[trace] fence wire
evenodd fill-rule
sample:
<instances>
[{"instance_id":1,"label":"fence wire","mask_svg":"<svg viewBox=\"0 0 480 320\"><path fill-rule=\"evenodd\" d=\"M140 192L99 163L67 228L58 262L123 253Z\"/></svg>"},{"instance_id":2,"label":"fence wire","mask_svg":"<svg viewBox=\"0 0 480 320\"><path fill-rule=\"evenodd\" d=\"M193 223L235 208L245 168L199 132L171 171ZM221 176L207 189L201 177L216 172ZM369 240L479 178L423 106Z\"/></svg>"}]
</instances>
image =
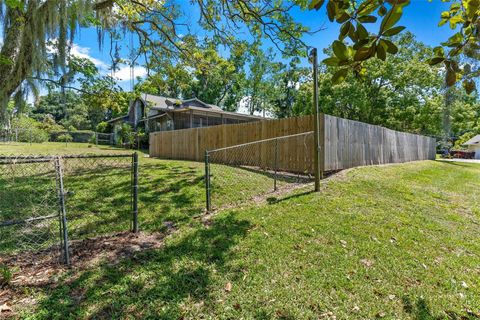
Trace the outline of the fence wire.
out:
<instances>
[{"instance_id":1,"label":"fence wire","mask_svg":"<svg viewBox=\"0 0 480 320\"><path fill-rule=\"evenodd\" d=\"M51 247L58 244L60 226L59 221L59 204L58 191L54 159L49 159L34 157L17 157L13 159L0 158L0 226L0 251L10 253L25 250L39 250Z\"/></svg>"},{"instance_id":2,"label":"fence wire","mask_svg":"<svg viewBox=\"0 0 480 320\"><path fill-rule=\"evenodd\" d=\"M284 191L313 181L313 154L314 136L312 131L304 133L263 140L214 150L207 151L205 159L206 165L206 180L207 210L217 209L222 207L238 205L243 202L267 195L276 191Z\"/></svg>"},{"instance_id":3,"label":"fence wire","mask_svg":"<svg viewBox=\"0 0 480 320\"><path fill-rule=\"evenodd\" d=\"M67 255L75 255L70 242L122 231L134 230L133 199L133 186L136 155L77 155L71 156L40 157L30 156L0 156L0 252L8 254L17 254L24 251L50 250L52 254L62 254L64 260Z\"/></svg>"}]
</instances>

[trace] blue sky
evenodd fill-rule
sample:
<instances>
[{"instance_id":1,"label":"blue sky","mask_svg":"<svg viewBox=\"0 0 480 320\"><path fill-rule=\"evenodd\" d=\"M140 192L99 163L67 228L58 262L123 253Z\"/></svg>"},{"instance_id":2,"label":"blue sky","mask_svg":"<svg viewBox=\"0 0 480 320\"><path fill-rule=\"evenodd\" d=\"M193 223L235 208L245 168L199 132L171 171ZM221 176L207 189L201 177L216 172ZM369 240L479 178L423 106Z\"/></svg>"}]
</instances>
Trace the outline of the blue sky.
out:
<instances>
[{"instance_id":1,"label":"blue sky","mask_svg":"<svg viewBox=\"0 0 480 320\"><path fill-rule=\"evenodd\" d=\"M418 40L432 46L435 46L446 40L454 32L446 25L440 28L437 26L441 12L447 10L450 4L436 0L430 2L427 0L412 0L411 4L404 9L404 15L399 24L406 26L408 30L416 36ZM313 29L317 29L322 26L325 29L313 35L306 35L303 40L309 45L317 47L321 53L323 49L327 47L337 38L338 34L339 25L329 22L324 8L319 11L303 11L296 9L291 12L296 20ZM94 28L80 30L75 40L74 53L81 56L91 58L105 74L110 64L109 49L109 41L105 41L104 49L100 49L97 42L97 34ZM198 12L196 8L191 6L186 0L179 0L187 16L185 20L194 23L198 17ZM124 65L116 75L123 88L127 90L130 88L129 81L129 68ZM127 57L130 44L130 37L127 37L119 42L123 52L124 57ZM135 76L145 76L145 69L139 65L135 70ZM191 27L194 32L202 33L197 25L193 24Z\"/></svg>"}]
</instances>

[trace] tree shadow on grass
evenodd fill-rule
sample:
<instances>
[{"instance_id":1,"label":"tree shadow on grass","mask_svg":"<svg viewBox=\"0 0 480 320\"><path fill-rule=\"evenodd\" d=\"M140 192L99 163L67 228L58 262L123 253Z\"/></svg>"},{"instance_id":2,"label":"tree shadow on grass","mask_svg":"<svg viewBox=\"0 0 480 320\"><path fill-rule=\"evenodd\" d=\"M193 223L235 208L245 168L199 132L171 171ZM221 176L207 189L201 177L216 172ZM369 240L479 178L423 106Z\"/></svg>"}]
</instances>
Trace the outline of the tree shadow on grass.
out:
<instances>
[{"instance_id":1,"label":"tree shadow on grass","mask_svg":"<svg viewBox=\"0 0 480 320\"><path fill-rule=\"evenodd\" d=\"M404 311L412 316L413 319L420 320L441 320L445 319L460 320L471 320L480 319L478 315L471 313L464 314L460 314L454 311L442 310L443 311L441 315L439 313L435 314L434 313L429 306L427 300L423 298L420 298L413 302L409 297L403 297L402 301L404 305Z\"/></svg>"},{"instance_id":2,"label":"tree shadow on grass","mask_svg":"<svg viewBox=\"0 0 480 320\"><path fill-rule=\"evenodd\" d=\"M138 318L179 319L185 316L195 315L195 305L213 306L216 300L210 293L219 289L212 286L214 274L234 271L228 265L232 247L246 235L251 225L247 220L239 220L231 214L217 219L208 227L199 226L196 230L179 237L178 241L173 240L162 249L145 251L115 265L103 264L96 268L84 272L70 281L66 278L54 287L47 289L47 297L37 304L39 312L48 310L48 315L39 318L57 319L72 318Z\"/></svg>"}]
</instances>

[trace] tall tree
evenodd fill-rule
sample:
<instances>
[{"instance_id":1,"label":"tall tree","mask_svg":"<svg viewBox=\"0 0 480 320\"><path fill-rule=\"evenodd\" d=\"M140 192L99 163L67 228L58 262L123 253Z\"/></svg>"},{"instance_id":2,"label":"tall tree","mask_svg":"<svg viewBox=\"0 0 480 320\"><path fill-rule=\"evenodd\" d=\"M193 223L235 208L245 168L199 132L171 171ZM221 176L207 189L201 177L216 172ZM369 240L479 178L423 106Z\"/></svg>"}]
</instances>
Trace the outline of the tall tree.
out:
<instances>
[{"instance_id":1,"label":"tall tree","mask_svg":"<svg viewBox=\"0 0 480 320\"><path fill-rule=\"evenodd\" d=\"M176 1L126 0L73 0L69 1L57 0L0 0L3 39L0 52L0 122L4 118L6 103L15 92L20 92L23 84L28 83L29 78L44 73L49 51L45 43L53 39L57 54L56 61L62 68L65 64L65 58L78 26L93 25L102 30L112 31L117 28L136 33L141 44L139 54L160 58L165 55L175 56L189 54L189 47L178 30L186 29L186 24L181 20L182 14ZM293 21L290 15L293 4L287 4L281 1L261 0L257 1L229 0L216 1L210 0L195 0L191 3L200 9L200 24L227 43L235 37L235 32L246 28L254 34L267 37L285 51L297 51L301 43L298 39L306 29ZM103 36L98 39L102 43Z\"/></svg>"},{"instance_id":2,"label":"tall tree","mask_svg":"<svg viewBox=\"0 0 480 320\"><path fill-rule=\"evenodd\" d=\"M445 101L444 71L436 66L430 66L423 61L433 54L433 49L415 40L414 36L408 32L393 39L400 51L395 55L390 56L384 61L373 59L365 62L365 67L369 70L363 77L358 78L351 74L347 75L347 80L338 84L333 84L331 79L339 67L322 67L319 82L319 89L320 107L323 112L341 117L384 126L397 130L441 136L443 132L443 120ZM473 128L475 111L479 107L478 96L462 94L456 89L449 89L454 93L448 105L451 111L448 117L451 122L452 134L456 135L469 128L459 125L462 118ZM298 97L294 106L294 114L311 114L311 81L301 83L298 93ZM459 112L459 106L464 106L465 111ZM330 48L327 53L332 53Z\"/></svg>"}]
</instances>

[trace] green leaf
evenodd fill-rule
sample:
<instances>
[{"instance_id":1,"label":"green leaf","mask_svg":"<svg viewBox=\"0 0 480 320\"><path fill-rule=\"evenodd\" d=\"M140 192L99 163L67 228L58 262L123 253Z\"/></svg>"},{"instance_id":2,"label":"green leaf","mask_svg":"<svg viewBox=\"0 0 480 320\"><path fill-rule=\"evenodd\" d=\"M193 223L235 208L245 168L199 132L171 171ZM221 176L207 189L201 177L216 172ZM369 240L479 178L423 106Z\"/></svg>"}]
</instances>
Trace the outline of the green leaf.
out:
<instances>
[{"instance_id":1,"label":"green leaf","mask_svg":"<svg viewBox=\"0 0 480 320\"><path fill-rule=\"evenodd\" d=\"M461 72L461 68L460 70L458 63L456 61L452 60L450 65L453 70L458 73Z\"/></svg>"},{"instance_id":2,"label":"green leaf","mask_svg":"<svg viewBox=\"0 0 480 320\"><path fill-rule=\"evenodd\" d=\"M449 51L448 56L450 57L454 57L459 55L462 51L462 47L456 47Z\"/></svg>"},{"instance_id":3,"label":"green leaf","mask_svg":"<svg viewBox=\"0 0 480 320\"><path fill-rule=\"evenodd\" d=\"M342 40L346 37L349 31L352 26L352 24L349 20L348 22L344 23L340 29L339 39Z\"/></svg>"},{"instance_id":4,"label":"green leaf","mask_svg":"<svg viewBox=\"0 0 480 320\"><path fill-rule=\"evenodd\" d=\"M377 4L373 1L364 1L360 6L358 12L358 16L362 16L369 15L377 8L378 4Z\"/></svg>"},{"instance_id":5,"label":"green leaf","mask_svg":"<svg viewBox=\"0 0 480 320\"><path fill-rule=\"evenodd\" d=\"M369 34L365 27L362 24L358 23L357 24L357 31L358 39L365 39L367 38Z\"/></svg>"},{"instance_id":6,"label":"green leaf","mask_svg":"<svg viewBox=\"0 0 480 320\"><path fill-rule=\"evenodd\" d=\"M445 53L444 48L442 46L438 46L433 49L433 50L436 57L444 57Z\"/></svg>"},{"instance_id":7,"label":"green leaf","mask_svg":"<svg viewBox=\"0 0 480 320\"><path fill-rule=\"evenodd\" d=\"M464 39L463 38L462 34L459 32L457 32L457 33L450 37L447 41L448 42L442 43L442 45L450 47L454 47L462 43Z\"/></svg>"},{"instance_id":8,"label":"green leaf","mask_svg":"<svg viewBox=\"0 0 480 320\"><path fill-rule=\"evenodd\" d=\"M336 72L333 76L332 79L332 83L334 84L338 84L344 81L346 77L348 74L349 69L345 68L346 69L341 69Z\"/></svg>"},{"instance_id":9,"label":"green leaf","mask_svg":"<svg viewBox=\"0 0 480 320\"><path fill-rule=\"evenodd\" d=\"M338 66L338 65L340 61L337 57L330 57L325 59L321 62L328 66Z\"/></svg>"},{"instance_id":10,"label":"green leaf","mask_svg":"<svg viewBox=\"0 0 480 320\"><path fill-rule=\"evenodd\" d=\"M478 10L480 10L480 0L466 0L468 1L463 1L463 6L464 4L466 14L469 19L473 19L475 15L476 15Z\"/></svg>"},{"instance_id":11,"label":"green leaf","mask_svg":"<svg viewBox=\"0 0 480 320\"><path fill-rule=\"evenodd\" d=\"M366 15L368 16L362 16L358 18L359 21L363 23L374 23L378 20L377 19L376 17L371 15Z\"/></svg>"},{"instance_id":12,"label":"green leaf","mask_svg":"<svg viewBox=\"0 0 480 320\"><path fill-rule=\"evenodd\" d=\"M371 47L360 47L356 52L354 56L354 60L357 61L363 61L369 59L371 56L372 58L372 52Z\"/></svg>"},{"instance_id":13,"label":"green leaf","mask_svg":"<svg viewBox=\"0 0 480 320\"><path fill-rule=\"evenodd\" d=\"M464 23L465 21L461 15L457 15L451 18L450 19L450 27L451 29L455 29L458 23Z\"/></svg>"},{"instance_id":14,"label":"green leaf","mask_svg":"<svg viewBox=\"0 0 480 320\"><path fill-rule=\"evenodd\" d=\"M312 0L309 6L309 10L314 10L312 9L319 10L323 5L325 0Z\"/></svg>"},{"instance_id":15,"label":"green leaf","mask_svg":"<svg viewBox=\"0 0 480 320\"><path fill-rule=\"evenodd\" d=\"M344 43L340 41L336 40L333 43L332 47L335 55L336 56L338 57L340 61L347 60L348 58L348 49Z\"/></svg>"},{"instance_id":16,"label":"green leaf","mask_svg":"<svg viewBox=\"0 0 480 320\"><path fill-rule=\"evenodd\" d=\"M388 30L383 33L384 36L392 36L396 35L405 29L407 27L402 26L399 26L392 28Z\"/></svg>"},{"instance_id":17,"label":"green leaf","mask_svg":"<svg viewBox=\"0 0 480 320\"><path fill-rule=\"evenodd\" d=\"M340 17L335 20L339 23L343 23L347 21L351 18L349 14L345 12L340 16Z\"/></svg>"},{"instance_id":18,"label":"green leaf","mask_svg":"<svg viewBox=\"0 0 480 320\"><path fill-rule=\"evenodd\" d=\"M380 42L380 44L385 46L386 47L386 51L391 54L395 54L398 52L398 48L394 43L389 40L385 39L381 39Z\"/></svg>"},{"instance_id":19,"label":"green leaf","mask_svg":"<svg viewBox=\"0 0 480 320\"><path fill-rule=\"evenodd\" d=\"M432 58L428 60L427 61L429 65L433 66L443 62L444 60L445 62L445 58L443 57L435 57L433 58Z\"/></svg>"},{"instance_id":20,"label":"green leaf","mask_svg":"<svg viewBox=\"0 0 480 320\"><path fill-rule=\"evenodd\" d=\"M12 9L23 8L22 1L18 0L6 0L5 2L6 6L10 7Z\"/></svg>"},{"instance_id":21,"label":"green leaf","mask_svg":"<svg viewBox=\"0 0 480 320\"><path fill-rule=\"evenodd\" d=\"M335 18L336 14L336 7L333 1L330 0L327 5L327 14L330 21L331 22L333 22Z\"/></svg>"},{"instance_id":22,"label":"green leaf","mask_svg":"<svg viewBox=\"0 0 480 320\"><path fill-rule=\"evenodd\" d=\"M349 30L348 35L353 42L357 42L358 41L358 37L357 33L353 24L352 24Z\"/></svg>"},{"instance_id":23,"label":"green leaf","mask_svg":"<svg viewBox=\"0 0 480 320\"><path fill-rule=\"evenodd\" d=\"M452 12L456 12L461 9L461 4L459 3L453 3L450 8L451 13Z\"/></svg>"},{"instance_id":24,"label":"green leaf","mask_svg":"<svg viewBox=\"0 0 480 320\"><path fill-rule=\"evenodd\" d=\"M447 23L448 21L448 19L441 19L439 23L438 22L438 27L440 27Z\"/></svg>"},{"instance_id":25,"label":"green leaf","mask_svg":"<svg viewBox=\"0 0 480 320\"><path fill-rule=\"evenodd\" d=\"M472 80L466 80L468 79L464 80L462 84L467 94L471 94L472 92L476 90L476 85L474 81Z\"/></svg>"},{"instance_id":26,"label":"green leaf","mask_svg":"<svg viewBox=\"0 0 480 320\"><path fill-rule=\"evenodd\" d=\"M453 86L456 82L456 73L453 69L449 68L447 68L446 77L446 85L449 87Z\"/></svg>"},{"instance_id":27,"label":"green leaf","mask_svg":"<svg viewBox=\"0 0 480 320\"><path fill-rule=\"evenodd\" d=\"M393 6L390 10L382 20L380 28L380 33L382 33L386 30L391 29L400 19L403 13L403 7L401 6Z\"/></svg>"},{"instance_id":28,"label":"green leaf","mask_svg":"<svg viewBox=\"0 0 480 320\"><path fill-rule=\"evenodd\" d=\"M472 68L470 64L468 63L466 63L463 68L463 70L464 74L468 75L469 74L472 72Z\"/></svg>"},{"instance_id":29,"label":"green leaf","mask_svg":"<svg viewBox=\"0 0 480 320\"><path fill-rule=\"evenodd\" d=\"M382 5L379 9L378 11L378 15L382 17L385 16L386 12L387 14L387 9L386 7Z\"/></svg>"},{"instance_id":30,"label":"green leaf","mask_svg":"<svg viewBox=\"0 0 480 320\"><path fill-rule=\"evenodd\" d=\"M363 39L361 40L360 40L353 45L353 49L356 50L357 50L362 47L369 43L369 39Z\"/></svg>"},{"instance_id":31,"label":"green leaf","mask_svg":"<svg viewBox=\"0 0 480 320\"><path fill-rule=\"evenodd\" d=\"M377 58L381 59L383 61L387 60L386 59L386 51L384 46L380 45L378 46L377 46L376 50Z\"/></svg>"}]
</instances>

